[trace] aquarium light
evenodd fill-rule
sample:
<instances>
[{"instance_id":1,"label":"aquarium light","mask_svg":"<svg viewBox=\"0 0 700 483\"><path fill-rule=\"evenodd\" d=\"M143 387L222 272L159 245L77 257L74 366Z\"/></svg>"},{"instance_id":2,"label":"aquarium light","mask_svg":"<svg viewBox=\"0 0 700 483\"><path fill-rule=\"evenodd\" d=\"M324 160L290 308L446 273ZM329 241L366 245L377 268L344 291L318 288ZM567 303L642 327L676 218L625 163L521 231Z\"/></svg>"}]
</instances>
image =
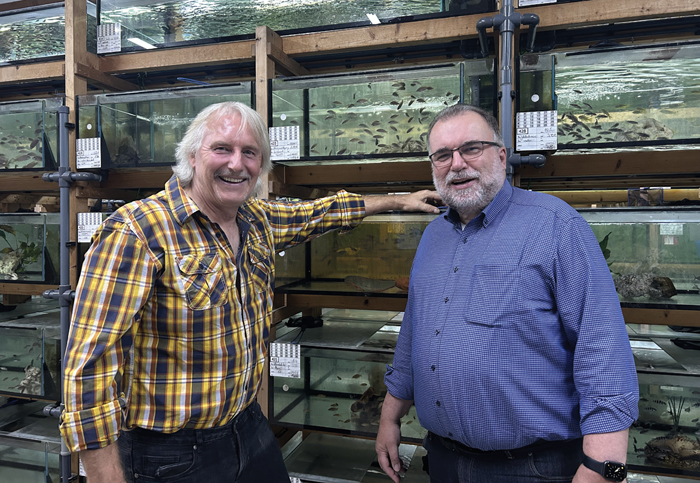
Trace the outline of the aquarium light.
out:
<instances>
[{"instance_id":1,"label":"aquarium light","mask_svg":"<svg viewBox=\"0 0 700 483\"><path fill-rule=\"evenodd\" d=\"M381 24L381 22L376 15L371 13L367 13L366 15L372 24L375 25Z\"/></svg>"},{"instance_id":2,"label":"aquarium light","mask_svg":"<svg viewBox=\"0 0 700 483\"><path fill-rule=\"evenodd\" d=\"M143 40L138 38L133 37L126 39L133 43L140 46L145 49L156 49L156 47L149 43Z\"/></svg>"}]
</instances>

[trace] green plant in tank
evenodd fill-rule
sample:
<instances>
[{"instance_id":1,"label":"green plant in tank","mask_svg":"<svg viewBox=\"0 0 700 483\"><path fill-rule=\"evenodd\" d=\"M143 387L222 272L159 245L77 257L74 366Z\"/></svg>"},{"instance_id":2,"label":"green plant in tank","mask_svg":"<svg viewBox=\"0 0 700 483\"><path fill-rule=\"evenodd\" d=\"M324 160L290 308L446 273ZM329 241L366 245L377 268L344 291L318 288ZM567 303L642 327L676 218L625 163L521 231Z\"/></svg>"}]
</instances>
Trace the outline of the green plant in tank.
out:
<instances>
[{"instance_id":1,"label":"green plant in tank","mask_svg":"<svg viewBox=\"0 0 700 483\"><path fill-rule=\"evenodd\" d=\"M609 237L612 233L613 232L609 232L600 242L599 240L599 245L606 261L609 268L611 266L613 262L607 262L609 258L611 253L609 248L607 248Z\"/></svg>"},{"instance_id":2,"label":"green plant in tank","mask_svg":"<svg viewBox=\"0 0 700 483\"><path fill-rule=\"evenodd\" d=\"M20 241L16 232L10 225L0 225L0 236L7 246L0 250L0 279L6 279L15 280L18 278L17 273L21 273L25 270L26 266L37 261L42 253L42 249L34 242L30 242L27 236L24 235L26 241ZM11 235L14 240L14 246L8 236Z\"/></svg>"}]
</instances>

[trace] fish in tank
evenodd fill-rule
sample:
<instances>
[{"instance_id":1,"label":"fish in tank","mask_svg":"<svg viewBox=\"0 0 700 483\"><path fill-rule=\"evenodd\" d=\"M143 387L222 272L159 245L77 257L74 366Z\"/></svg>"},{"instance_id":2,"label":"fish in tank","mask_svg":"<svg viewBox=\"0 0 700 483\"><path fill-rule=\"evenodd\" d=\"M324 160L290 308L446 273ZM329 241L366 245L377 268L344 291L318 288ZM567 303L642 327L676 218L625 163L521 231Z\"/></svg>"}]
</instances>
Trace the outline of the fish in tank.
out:
<instances>
[{"instance_id":1,"label":"fish in tank","mask_svg":"<svg viewBox=\"0 0 700 483\"><path fill-rule=\"evenodd\" d=\"M57 110L62 104L61 99L45 99L47 100L24 101L0 103L0 170L24 170L54 168L56 164L55 155L58 149Z\"/></svg>"},{"instance_id":2,"label":"fish in tank","mask_svg":"<svg viewBox=\"0 0 700 483\"><path fill-rule=\"evenodd\" d=\"M360 158L366 156L389 157L404 154L427 154L427 129L434 116L444 108L462 101L492 110L495 97L492 59L438 66L380 71L353 74L274 79L272 85L272 127L299 126L302 160L322 159L335 156Z\"/></svg>"},{"instance_id":3,"label":"fish in tank","mask_svg":"<svg viewBox=\"0 0 700 483\"><path fill-rule=\"evenodd\" d=\"M13 282L35 282L54 283L58 282L59 256L59 213L15 213L13 214L0 214L0 281Z\"/></svg>"},{"instance_id":4,"label":"fish in tank","mask_svg":"<svg viewBox=\"0 0 700 483\"><path fill-rule=\"evenodd\" d=\"M700 46L691 44L624 46L541 55L529 54L520 57L520 111L557 109L558 115L558 149L597 148L629 149L641 146L670 145L690 147L700 145L700 90L694 80L700 73ZM557 101L554 105L552 90Z\"/></svg>"},{"instance_id":5,"label":"fish in tank","mask_svg":"<svg viewBox=\"0 0 700 483\"><path fill-rule=\"evenodd\" d=\"M175 163L175 148L182 139L191 122L202 109L214 103L230 101L238 101L248 106L252 105L252 87L250 82L225 85L188 87L123 93L78 96L79 112L79 138L102 138L102 167L128 167L150 165L170 165Z\"/></svg>"}]
</instances>

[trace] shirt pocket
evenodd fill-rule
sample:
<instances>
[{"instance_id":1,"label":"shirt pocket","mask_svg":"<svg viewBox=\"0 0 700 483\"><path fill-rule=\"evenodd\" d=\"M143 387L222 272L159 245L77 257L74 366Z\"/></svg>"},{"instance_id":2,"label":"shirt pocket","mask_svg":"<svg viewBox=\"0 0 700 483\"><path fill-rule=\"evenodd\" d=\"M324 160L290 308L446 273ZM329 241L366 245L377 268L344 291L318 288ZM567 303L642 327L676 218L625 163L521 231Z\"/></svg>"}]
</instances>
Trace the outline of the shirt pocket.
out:
<instances>
[{"instance_id":1,"label":"shirt pocket","mask_svg":"<svg viewBox=\"0 0 700 483\"><path fill-rule=\"evenodd\" d=\"M223 306L227 301L227 293L221 258L217 253L208 253L185 256L177 261L180 274L180 284L186 297L189 308L195 310L204 310Z\"/></svg>"},{"instance_id":2,"label":"shirt pocket","mask_svg":"<svg viewBox=\"0 0 700 483\"><path fill-rule=\"evenodd\" d=\"M470 298L466 316L467 322L494 327L502 327L516 323L524 314L523 300L521 291L522 287L520 273L520 267L516 265L477 265L474 269Z\"/></svg>"},{"instance_id":3,"label":"shirt pocket","mask_svg":"<svg viewBox=\"0 0 700 483\"><path fill-rule=\"evenodd\" d=\"M265 245L255 245L248 248L248 253L250 264L250 277L251 281L255 286L263 288L266 290L271 282L273 268L272 257L272 251Z\"/></svg>"}]
</instances>

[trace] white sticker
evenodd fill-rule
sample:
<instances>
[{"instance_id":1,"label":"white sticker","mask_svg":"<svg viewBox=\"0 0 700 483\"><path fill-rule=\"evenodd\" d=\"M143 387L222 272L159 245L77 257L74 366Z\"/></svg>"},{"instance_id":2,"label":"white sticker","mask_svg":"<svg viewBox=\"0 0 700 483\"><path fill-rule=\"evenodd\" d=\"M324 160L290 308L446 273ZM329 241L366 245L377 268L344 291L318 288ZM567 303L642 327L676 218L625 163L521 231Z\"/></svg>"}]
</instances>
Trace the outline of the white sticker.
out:
<instances>
[{"instance_id":1,"label":"white sticker","mask_svg":"<svg viewBox=\"0 0 700 483\"><path fill-rule=\"evenodd\" d=\"M100 137L95 138L84 138L76 140L76 165L78 169L93 168L101 168L101 146Z\"/></svg>"},{"instance_id":2,"label":"white sticker","mask_svg":"<svg viewBox=\"0 0 700 483\"><path fill-rule=\"evenodd\" d=\"M300 348L298 344L280 343L270 343L270 376L275 377L279 377L300 378Z\"/></svg>"},{"instance_id":3,"label":"white sticker","mask_svg":"<svg viewBox=\"0 0 700 483\"><path fill-rule=\"evenodd\" d=\"M97 26L97 54L116 52L121 52L121 25L117 23L112 24L102 24Z\"/></svg>"},{"instance_id":4,"label":"white sticker","mask_svg":"<svg viewBox=\"0 0 700 483\"><path fill-rule=\"evenodd\" d=\"M672 235L679 236L683 235L683 223L661 223L659 226L660 235Z\"/></svg>"},{"instance_id":5,"label":"white sticker","mask_svg":"<svg viewBox=\"0 0 700 483\"><path fill-rule=\"evenodd\" d=\"M556 0L519 0L518 3L518 8L522 7L539 5L555 3L558 1Z\"/></svg>"},{"instance_id":6,"label":"white sticker","mask_svg":"<svg viewBox=\"0 0 700 483\"><path fill-rule=\"evenodd\" d=\"M533 112L521 112L517 113L516 122L516 149L519 151L530 151L553 150L557 149L557 111L537 111Z\"/></svg>"},{"instance_id":7,"label":"white sticker","mask_svg":"<svg viewBox=\"0 0 700 483\"><path fill-rule=\"evenodd\" d=\"M269 132L271 151L271 160L288 160L300 158L300 133L299 126L285 126L281 127L270 127Z\"/></svg>"},{"instance_id":8,"label":"white sticker","mask_svg":"<svg viewBox=\"0 0 700 483\"><path fill-rule=\"evenodd\" d=\"M77 213L78 221L78 243L90 243L92 237L97 229L102 223L104 214L97 212L95 213Z\"/></svg>"}]
</instances>

